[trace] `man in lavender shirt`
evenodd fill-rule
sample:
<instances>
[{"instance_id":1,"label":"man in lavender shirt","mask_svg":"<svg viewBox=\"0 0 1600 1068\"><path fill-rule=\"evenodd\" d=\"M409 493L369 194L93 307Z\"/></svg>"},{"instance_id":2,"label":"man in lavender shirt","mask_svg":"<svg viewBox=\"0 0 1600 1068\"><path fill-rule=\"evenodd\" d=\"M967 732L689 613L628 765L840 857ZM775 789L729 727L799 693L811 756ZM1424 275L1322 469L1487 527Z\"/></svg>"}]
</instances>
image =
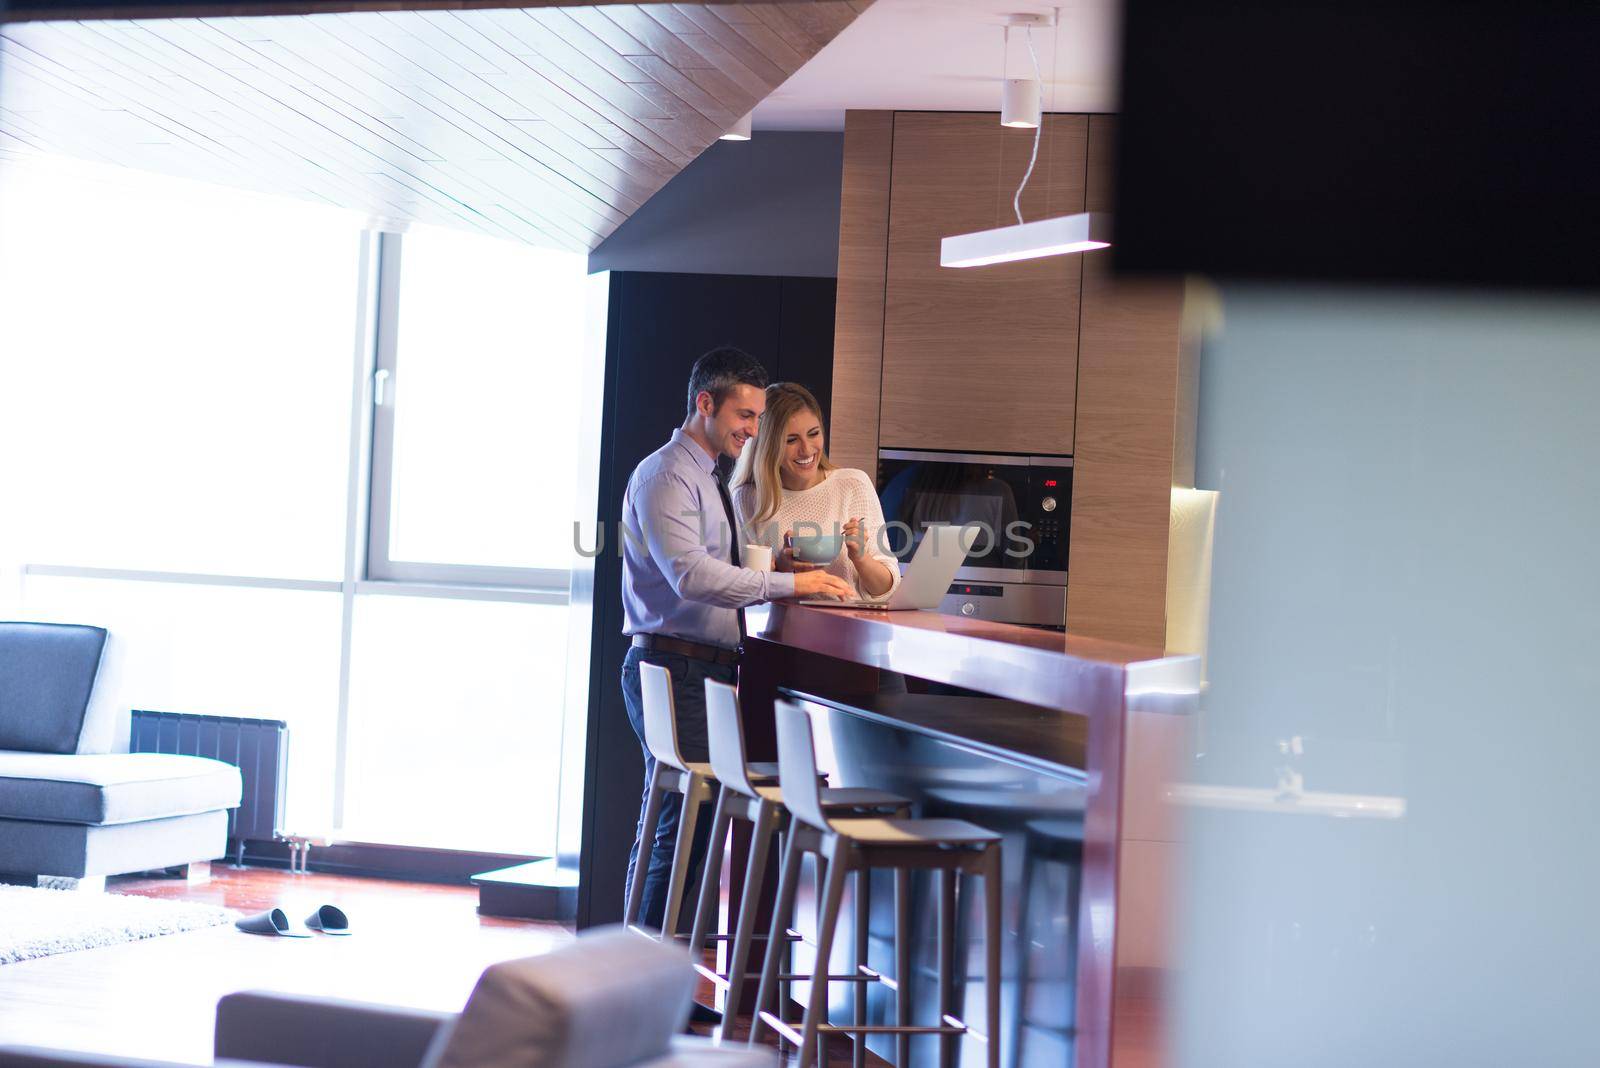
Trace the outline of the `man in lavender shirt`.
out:
<instances>
[{"instance_id":1,"label":"man in lavender shirt","mask_svg":"<svg viewBox=\"0 0 1600 1068\"><path fill-rule=\"evenodd\" d=\"M688 384L686 420L668 442L642 461L629 479L622 510L624 632L633 638L622 668L622 688L629 718L644 750L646 800L655 764L645 745L639 662L663 665L671 672L680 751L688 761L708 761L704 680L735 683L745 606L788 596L852 595L845 582L820 570L795 574L757 570L740 566L738 536L720 458L735 459L755 433L764 407L767 373L751 355L732 347L708 351L694 364ZM642 841L649 843L638 923L658 929L662 926L682 797L667 795L656 828L643 828L643 807L628 867L629 886L634 878ZM710 820L700 820L690 856L690 888L704 854Z\"/></svg>"}]
</instances>

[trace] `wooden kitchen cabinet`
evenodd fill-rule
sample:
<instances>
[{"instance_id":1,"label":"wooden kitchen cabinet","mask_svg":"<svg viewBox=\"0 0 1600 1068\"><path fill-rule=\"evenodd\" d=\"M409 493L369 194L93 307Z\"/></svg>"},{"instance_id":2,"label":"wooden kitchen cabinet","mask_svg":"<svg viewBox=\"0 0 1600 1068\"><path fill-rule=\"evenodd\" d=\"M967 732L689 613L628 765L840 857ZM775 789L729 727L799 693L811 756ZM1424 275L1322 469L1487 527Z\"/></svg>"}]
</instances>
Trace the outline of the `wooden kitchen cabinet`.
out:
<instances>
[{"instance_id":1,"label":"wooden kitchen cabinet","mask_svg":"<svg viewBox=\"0 0 1600 1068\"><path fill-rule=\"evenodd\" d=\"M889 208L889 189L895 113L886 111L848 110L845 121L837 300L834 334L833 398L828 429L828 452L834 463L876 475L882 369L886 254Z\"/></svg>"},{"instance_id":2,"label":"wooden kitchen cabinet","mask_svg":"<svg viewBox=\"0 0 1600 1068\"><path fill-rule=\"evenodd\" d=\"M944 236L1014 223L1011 200L1032 148L1031 132L1003 129L990 114L851 111L846 120L830 451L835 461L873 472L879 447L1075 456L1070 527L1066 622L1073 633L1161 648L1167 636L1169 531L1173 485L1192 485L1194 367L1181 338L1182 287L1175 280L1115 280L1109 250L962 270L939 267L939 244ZM1086 211L1113 212L1111 172L1116 118L1102 115L1049 115L1040 153L1023 205L1026 220Z\"/></svg>"},{"instance_id":3,"label":"wooden kitchen cabinet","mask_svg":"<svg viewBox=\"0 0 1600 1068\"><path fill-rule=\"evenodd\" d=\"M1158 648L1166 646L1171 486L1192 483L1192 433L1181 414L1193 404L1181 331L1182 287L1176 280L1116 280L1111 276L1109 250L1064 258L1082 261L1084 271L1078 375L1078 410L1069 550L1067 621L1070 632ZM1111 213L1115 117L1090 116L1090 160L1087 211Z\"/></svg>"},{"instance_id":4,"label":"wooden kitchen cabinet","mask_svg":"<svg viewBox=\"0 0 1600 1068\"><path fill-rule=\"evenodd\" d=\"M1066 256L972 269L940 267L940 241L945 236L1015 223L1011 199L1030 160L1033 132L1003 128L992 114L899 112L893 118L883 327L879 447L1069 455L1073 451L1082 256ZM1035 168L1021 203L1025 220L1084 211L1088 118L1082 115L1048 115Z\"/></svg>"}]
</instances>

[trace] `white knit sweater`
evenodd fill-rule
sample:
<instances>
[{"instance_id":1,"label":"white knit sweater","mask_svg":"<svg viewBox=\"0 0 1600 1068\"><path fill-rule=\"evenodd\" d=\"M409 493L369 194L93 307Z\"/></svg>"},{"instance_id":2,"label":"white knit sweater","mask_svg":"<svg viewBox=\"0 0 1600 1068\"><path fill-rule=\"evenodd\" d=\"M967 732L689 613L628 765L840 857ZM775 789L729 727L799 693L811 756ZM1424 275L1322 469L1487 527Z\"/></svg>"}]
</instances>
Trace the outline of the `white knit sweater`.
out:
<instances>
[{"instance_id":1,"label":"white knit sweater","mask_svg":"<svg viewBox=\"0 0 1600 1068\"><path fill-rule=\"evenodd\" d=\"M753 484L740 485L732 493L738 517L748 539L771 546L776 557L783 544L783 534L790 530L802 535L817 533L830 534L840 530L852 518L862 518L868 553L888 567L896 587L899 583L901 573L898 560L886 551L880 537L884 522L881 506L871 479L859 469L837 468L825 473L823 479L806 490L794 491L783 489L777 513L770 519L760 523L752 522L757 499ZM856 570L845 550L825 570L850 583L859 596L864 596Z\"/></svg>"}]
</instances>

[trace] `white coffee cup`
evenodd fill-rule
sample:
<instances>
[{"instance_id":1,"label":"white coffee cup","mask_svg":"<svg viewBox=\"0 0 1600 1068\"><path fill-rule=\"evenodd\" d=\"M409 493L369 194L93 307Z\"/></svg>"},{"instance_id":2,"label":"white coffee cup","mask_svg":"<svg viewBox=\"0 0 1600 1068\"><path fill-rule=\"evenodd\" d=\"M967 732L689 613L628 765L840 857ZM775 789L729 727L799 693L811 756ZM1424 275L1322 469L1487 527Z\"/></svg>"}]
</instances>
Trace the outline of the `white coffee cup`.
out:
<instances>
[{"instance_id":1,"label":"white coffee cup","mask_svg":"<svg viewBox=\"0 0 1600 1068\"><path fill-rule=\"evenodd\" d=\"M761 571L771 571L773 567L773 554L771 549L768 545L746 544L741 548L741 561L744 567Z\"/></svg>"}]
</instances>

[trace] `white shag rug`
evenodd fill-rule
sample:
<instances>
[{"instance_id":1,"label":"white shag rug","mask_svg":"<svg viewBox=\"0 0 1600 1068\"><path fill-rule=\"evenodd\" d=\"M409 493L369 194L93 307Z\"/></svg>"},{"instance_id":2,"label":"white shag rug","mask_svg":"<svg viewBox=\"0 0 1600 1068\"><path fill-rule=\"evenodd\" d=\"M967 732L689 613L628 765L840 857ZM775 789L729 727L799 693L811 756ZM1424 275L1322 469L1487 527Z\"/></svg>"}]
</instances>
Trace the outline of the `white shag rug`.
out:
<instances>
[{"instance_id":1,"label":"white shag rug","mask_svg":"<svg viewBox=\"0 0 1600 1068\"><path fill-rule=\"evenodd\" d=\"M237 916L232 910L208 905L110 893L0 885L0 965L61 953L133 941L229 923Z\"/></svg>"}]
</instances>

